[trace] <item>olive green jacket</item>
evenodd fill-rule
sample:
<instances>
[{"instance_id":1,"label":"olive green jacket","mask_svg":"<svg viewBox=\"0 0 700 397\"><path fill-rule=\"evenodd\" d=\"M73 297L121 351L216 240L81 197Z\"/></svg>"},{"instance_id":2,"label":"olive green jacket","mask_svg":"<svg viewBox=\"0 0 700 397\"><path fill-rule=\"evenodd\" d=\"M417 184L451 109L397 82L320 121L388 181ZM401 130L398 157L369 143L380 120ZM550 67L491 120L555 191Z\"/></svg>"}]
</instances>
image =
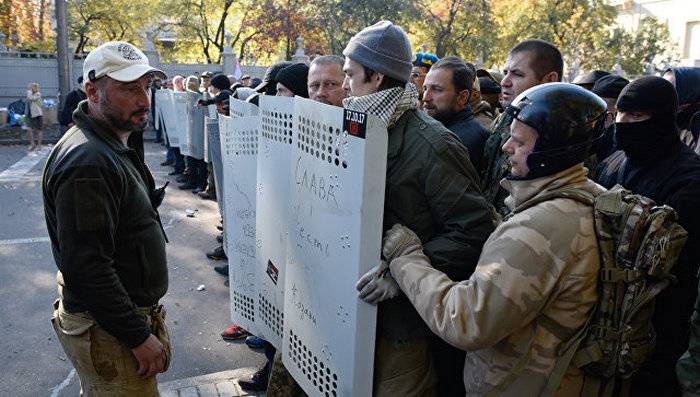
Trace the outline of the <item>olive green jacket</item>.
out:
<instances>
[{"instance_id":1,"label":"olive green jacket","mask_svg":"<svg viewBox=\"0 0 700 397\"><path fill-rule=\"evenodd\" d=\"M151 199L155 189L152 175L136 151L126 146L88 114L87 102L83 101L73 115L76 125L69 130L51 151L45 167L42 184L46 222L58 271L59 293L67 312L89 312L100 326L130 348L140 345L150 334L144 318L136 313L135 308L154 305L166 292L168 285L165 247L166 239L157 211Z\"/></svg>"},{"instance_id":2,"label":"olive green jacket","mask_svg":"<svg viewBox=\"0 0 700 397\"><path fill-rule=\"evenodd\" d=\"M453 133L421 111L407 110L388 131L388 152L384 218L384 232L398 222L414 230L424 243L425 251L433 266L455 281L467 279L474 270L483 245L495 226L496 214L481 194L478 184L478 176L470 161L466 150ZM379 303L378 327L380 335L393 339L410 339L429 333L427 327L405 296L401 296Z\"/></svg>"},{"instance_id":3,"label":"olive green jacket","mask_svg":"<svg viewBox=\"0 0 700 397\"><path fill-rule=\"evenodd\" d=\"M488 202L492 204L501 216L505 216L511 211L504 203L505 199L509 194L500 184L501 180L509 174L510 170L510 166L507 154L504 153L501 148L510 137L510 126L513 120L512 114L503 111L494 121L493 130L485 144L482 160L481 181L481 187Z\"/></svg>"}]
</instances>

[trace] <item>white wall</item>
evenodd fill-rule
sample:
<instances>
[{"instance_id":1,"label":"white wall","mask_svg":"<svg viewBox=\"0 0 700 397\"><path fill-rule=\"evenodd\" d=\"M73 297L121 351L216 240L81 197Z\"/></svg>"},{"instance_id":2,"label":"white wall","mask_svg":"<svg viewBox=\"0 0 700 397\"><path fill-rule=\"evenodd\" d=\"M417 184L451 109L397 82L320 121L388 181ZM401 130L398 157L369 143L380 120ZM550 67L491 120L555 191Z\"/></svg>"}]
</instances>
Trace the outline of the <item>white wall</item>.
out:
<instances>
[{"instance_id":1,"label":"white wall","mask_svg":"<svg viewBox=\"0 0 700 397\"><path fill-rule=\"evenodd\" d=\"M655 16L659 21L667 23L672 37L676 44L684 64L691 65L700 64L700 0L612 0L611 4L616 5L619 13L617 20L620 25L630 30L636 29L642 16Z\"/></svg>"}]
</instances>

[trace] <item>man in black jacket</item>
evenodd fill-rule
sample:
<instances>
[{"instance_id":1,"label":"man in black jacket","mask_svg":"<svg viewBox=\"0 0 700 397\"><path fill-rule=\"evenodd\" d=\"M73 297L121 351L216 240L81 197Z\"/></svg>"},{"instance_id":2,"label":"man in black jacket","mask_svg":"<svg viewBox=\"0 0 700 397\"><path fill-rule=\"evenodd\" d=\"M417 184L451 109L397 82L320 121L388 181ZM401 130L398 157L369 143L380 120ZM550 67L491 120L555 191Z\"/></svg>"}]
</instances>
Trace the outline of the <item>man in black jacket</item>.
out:
<instances>
[{"instance_id":1,"label":"man in black jacket","mask_svg":"<svg viewBox=\"0 0 700 397\"><path fill-rule=\"evenodd\" d=\"M616 130L615 135L617 147L625 152L622 161L612 161L613 155L601 164L601 171L596 181L607 188L620 184L635 193L651 198L659 205L669 205L679 213L679 223L688 231L688 239L678 261L671 271L678 281L660 294L657 299L655 312L652 320L657 336L655 349L651 358L632 379L631 396L654 396L681 395L674 369L676 362L688 346L689 337L688 332L689 322L697 292L697 273L700 260L700 212L697 207L697 200L700 195L700 157L680 141L676 124L676 112L678 108L678 97L672 84L660 77L648 76L634 81L623 89L617 102Z\"/></svg>"},{"instance_id":2,"label":"man in black jacket","mask_svg":"<svg viewBox=\"0 0 700 397\"><path fill-rule=\"evenodd\" d=\"M80 76L77 80L78 88L71 91L66 97L66 101L60 113L59 117L59 121L62 126L69 128L74 125L73 118L73 113L77 107L79 102L86 99L86 95L84 91L83 82L83 76Z\"/></svg>"},{"instance_id":3,"label":"man in black jacket","mask_svg":"<svg viewBox=\"0 0 700 397\"><path fill-rule=\"evenodd\" d=\"M431 116L440 122L457 136L463 145L468 149L469 157L475 168L479 169L485 141L489 138L489 131L482 127L475 118L469 102L476 72L474 67L455 56L440 59L425 76L423 100L423 109Z\"/></svg>"},{"instance_id":4,"label":"man in black jacket","mask_svg":"<svg viewBox=\"0 0 700 397\"><path fill-rule=\"evenodd\" d=\"M132 133L143 129L147 125L149 106L149 85L153 74L164 76L162 72L149 66L146 56L131 44L123 42L108 42L94 49L85 59L83 69L87 98L74 113L75 126L56 145L48 158L42 181L46 222L56 263L59 297L55 305L53 324L59 340L80 377L82 394L88 396L113 395L158 396L157 383L154 375L167 369L170 355L169 340L164 322L164 310L158 303L167 290L168 282L165 247L166 238L157 210L164 190L154 188L153 177L139 154L127 144Z\"/></svg>"}]
</instances>

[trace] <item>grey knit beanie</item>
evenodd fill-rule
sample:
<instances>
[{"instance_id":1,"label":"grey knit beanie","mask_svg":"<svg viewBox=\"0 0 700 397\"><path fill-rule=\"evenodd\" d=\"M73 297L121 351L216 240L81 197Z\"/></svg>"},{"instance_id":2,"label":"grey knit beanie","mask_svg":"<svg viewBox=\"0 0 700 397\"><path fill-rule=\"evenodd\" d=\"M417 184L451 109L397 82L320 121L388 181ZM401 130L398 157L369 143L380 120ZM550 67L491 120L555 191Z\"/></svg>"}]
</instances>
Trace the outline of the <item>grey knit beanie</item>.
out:
<instances>
[{"instance_id":1,"label":"grey knit beanie","mask_svg":"<svg viewBox=\"0 0 700 397\"><path fill-rule=\"evenodd\" d=\"M403 29L389 21L381 21L362 30L353 37L343 51L343 55L368 68L403 82L408 82L412 68L412 54L411 45L407 36Z\"/></svg>"}]
</instances>

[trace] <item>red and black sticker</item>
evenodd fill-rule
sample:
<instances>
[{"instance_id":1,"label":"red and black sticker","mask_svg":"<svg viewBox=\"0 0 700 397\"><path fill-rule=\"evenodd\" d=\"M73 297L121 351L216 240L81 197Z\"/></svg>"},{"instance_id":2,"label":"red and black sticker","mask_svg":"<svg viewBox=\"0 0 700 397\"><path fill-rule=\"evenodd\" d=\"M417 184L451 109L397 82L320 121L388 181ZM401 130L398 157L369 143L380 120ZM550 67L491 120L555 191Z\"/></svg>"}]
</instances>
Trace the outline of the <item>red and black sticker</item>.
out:
<instances>
[{"instance_id":1,"label":"red and black sticker","mask_svg":"<svg viewBox=\"0 0 700 397\"><path fill-rule=\"evenodd\" d=\"M279 274L279 272L276 266L269 260L268 261L267 270L266 272L271 279L275 285L277 285Z\"/></svg>"},{"instance_id":2,"label":"red and black sticker","mask_svg":"<svg viewBox=\"0 0 700 397\"><path fill-rule=\"evenodd\" d=\"M367 114L351 110L346 109L344 110L343 129L348 132L348 134L364 139L366 135Z\"/></svg>"}]
</instances>

